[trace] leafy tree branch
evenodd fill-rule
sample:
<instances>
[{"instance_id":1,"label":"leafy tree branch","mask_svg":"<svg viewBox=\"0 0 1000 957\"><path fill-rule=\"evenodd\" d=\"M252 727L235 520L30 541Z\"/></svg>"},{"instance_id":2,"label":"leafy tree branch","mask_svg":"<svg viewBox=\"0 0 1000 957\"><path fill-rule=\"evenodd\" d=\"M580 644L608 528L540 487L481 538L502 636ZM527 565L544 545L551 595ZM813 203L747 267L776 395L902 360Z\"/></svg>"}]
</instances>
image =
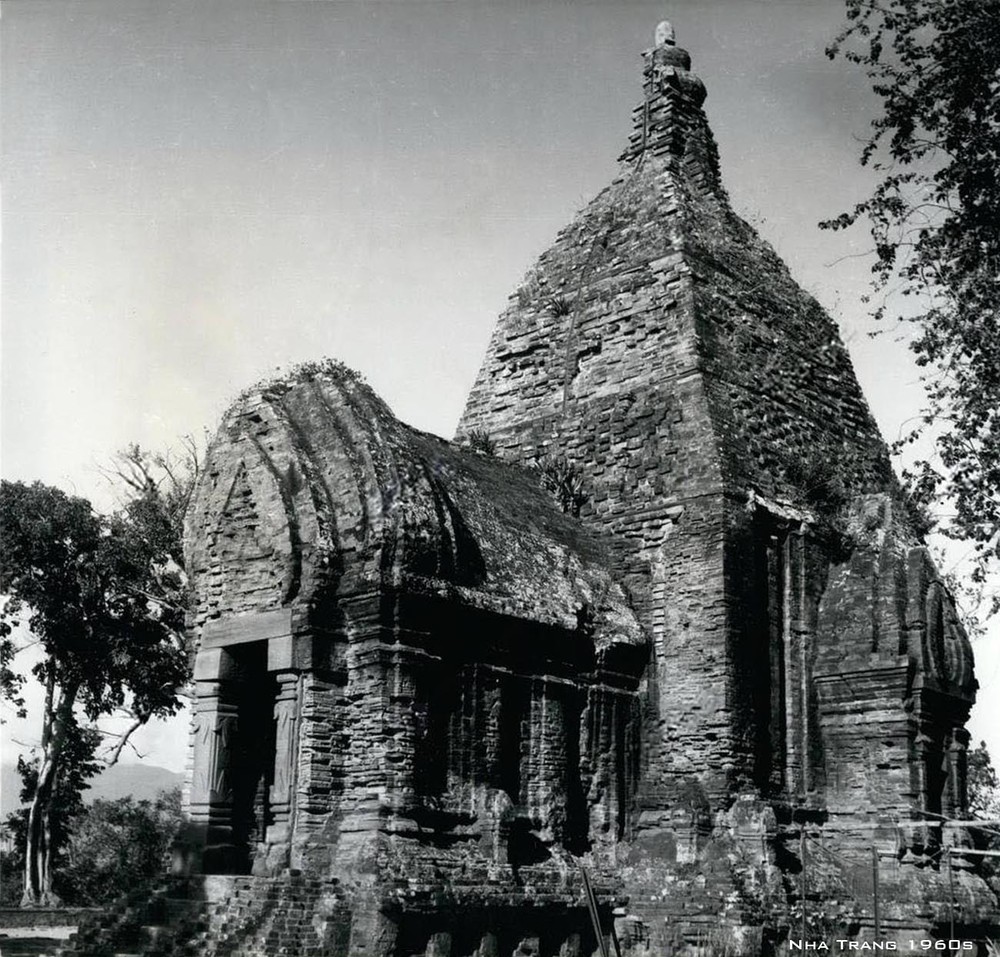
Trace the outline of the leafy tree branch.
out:
<instances>
[{"instance_id":1,"label":"leafy tree branch","mask_svg":"<svg viewBox=\"0 0 1000 957\"><path fill-rule=\"evenodd\" d=\"M875 319L887 319L891 309L914 330L910 345L921 371L928 401L917 423L896 442L896 452L928 439L934 452L921 458L903 474L912 494L926 505L948 501L953 506L940 531L974 545L972 583L983 586L1000 560L1000 0L846 0L847 23L826 53L832 58L840 56L864 70L880 103L859 160L880 175L871 195L821 226L840 230L865 221L875 247L872 293ZM993 594L989 611L1000 611L1000 594Z\"/></svg>"}]
</instances>

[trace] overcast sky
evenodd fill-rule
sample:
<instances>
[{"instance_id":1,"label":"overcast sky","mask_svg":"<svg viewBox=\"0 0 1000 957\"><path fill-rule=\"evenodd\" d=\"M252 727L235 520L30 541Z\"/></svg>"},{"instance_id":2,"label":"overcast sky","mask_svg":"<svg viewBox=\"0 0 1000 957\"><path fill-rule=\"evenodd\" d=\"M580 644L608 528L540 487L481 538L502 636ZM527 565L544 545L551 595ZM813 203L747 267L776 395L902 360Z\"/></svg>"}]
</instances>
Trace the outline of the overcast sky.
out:
<instances>
[{"instance_id":1,"label":"overcast sky","mask_svg":"<svg viewBox=\"0 0 1000 957\"><path fill-rule=\"evenodd\" d=\"M95 467L129 441L160 449L216 423L234 394L281 365L331 355L360 370L405 422L450 437L497 317L521 276L580 207L610 181L641 95L641 58L658 19L671 18L709 92L706 109L720 145L724 180L736 207L776 246L798 280L837 318L882 431L891 439L919 407L921 393L905 345L886 336L872 342L861 298L869 276L864 233L831 235L815 227L862 195L869 181L855 160L873 106L861 75L822 54L838 27L842 8L835 0L677 0L673 2L381 2L202 0L3 0L2 11L3 253L0 451L4 477L49 482L109 506L109 494ZM140 743L155 763L182 768L185 737L176 725L151 730ZM1000 699L1000 634L977 644L982 698ZM1000 752L1000 719L979 708L972 730ZM31 729L4 726L5 761Z\"/></svg>"}]
</instances>

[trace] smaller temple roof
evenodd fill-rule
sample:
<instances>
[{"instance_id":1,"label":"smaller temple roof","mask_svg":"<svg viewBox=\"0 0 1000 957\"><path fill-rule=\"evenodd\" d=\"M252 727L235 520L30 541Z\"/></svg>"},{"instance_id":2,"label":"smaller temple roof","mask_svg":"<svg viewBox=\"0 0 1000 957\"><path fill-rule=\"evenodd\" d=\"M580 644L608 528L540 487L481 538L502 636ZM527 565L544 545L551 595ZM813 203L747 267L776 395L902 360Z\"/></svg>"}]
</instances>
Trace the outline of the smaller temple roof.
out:
<instances>
[{"instance_id":1,"label":"smaller temple roof","mask_svg":"<svg viewBox=\"0 0 1000 957\"><path fill-rule=\"evenodd\" d=\"M229 410L207 453L206 466L188 514L187 546L201 620L251 613L294 604L317 608L332 596L341 598L378 589L448 598L463 606L588 634L598 648L615 643L639 645L646 641L624 591L611 575L611 542L562 511L535 472L455 445L401 423L360 377L335 362L302 367L290 376L247 390Z\"/></svg>"}]
</instances>

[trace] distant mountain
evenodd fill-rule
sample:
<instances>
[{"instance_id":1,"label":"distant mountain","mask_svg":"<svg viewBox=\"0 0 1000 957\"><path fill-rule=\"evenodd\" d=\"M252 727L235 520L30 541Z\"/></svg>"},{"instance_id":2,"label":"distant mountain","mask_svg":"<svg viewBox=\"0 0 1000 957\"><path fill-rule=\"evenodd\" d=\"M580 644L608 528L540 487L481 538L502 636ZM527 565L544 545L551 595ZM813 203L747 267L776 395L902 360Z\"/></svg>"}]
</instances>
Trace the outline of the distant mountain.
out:
<instances>
[{"instance_id":1,"label":"distant mountain","mask_svg":"<svg viewBox=\"0 0 1000 957\"><path fill-rule=\"evenodd\" d=\"M159 767L139 764L124 764L111 767L89 782L90 788L82 794L86 803L99 798L112 800L131 794L136 800L153 799L159 791L182 786L185 775ZM3 763L0 767L0 814L4 815L18 807L21 782L15 765Z\"/></svg>"}]
</instances>

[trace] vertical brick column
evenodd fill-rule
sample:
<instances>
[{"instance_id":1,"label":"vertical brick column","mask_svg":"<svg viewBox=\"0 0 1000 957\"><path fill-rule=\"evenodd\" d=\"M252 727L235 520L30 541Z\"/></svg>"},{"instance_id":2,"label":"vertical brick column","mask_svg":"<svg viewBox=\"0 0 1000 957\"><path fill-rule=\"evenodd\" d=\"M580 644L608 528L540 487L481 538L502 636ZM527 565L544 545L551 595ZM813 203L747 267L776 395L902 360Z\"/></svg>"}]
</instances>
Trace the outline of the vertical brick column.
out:
<instances>
[{"instance_id":1,"label":"vertical brick column","mask_svg":"<svg viewBox=\"0 0 1000 957\"><path fill-rule=\"evenodd\" d=\"M382 655L385 667L384 720L382 731L382 742L384 750L384 764L381 772L384 785L384 802L397 815L407 817L419 802L415 761L421 737L417 711L423 703L419 691L422 676L428 664L428 658L414 649L395 645L386 647Z\"/></svg>"},{"instance_id":2,"label":"vertical brick column","mask_svg":"<svg viewBox=\"0 0 1000 957\"><path fill-rule=\"evenodd\" d=\"M502 788L504 783L501 767L502 741L502 699L500 679L497 674L488 669L481 668L477 670L479 697L477 703L477 734L478 752L476 773L477 779L491 787Z\"/></svg>"},{"instance_id":3,"label":"vertical brick column","mask_svg":"<svg viewBox=\"0 0 1000 957\"><path fill-rule=\"evenodd\" d=\"M268 641L267 669L274 681L274 751L269 801L270 823L266 833L266 858L254 864L261 873L279 873L284 867L305 868L305 849L326 815L334 809L329 785L330 753L335 737L330 726L334 704L330 691L331 684L319 676L328 674L329 650L324 640L314 635L302 633L272 636Z\"/></svg>"},{"instance_id":4,"label":"vertical brick column","mask_svg":"<svg viewBox=\"0 0 1000 957\"><path fill-rule=\"evenodd\" d=\"M941 781L945 756L939 730L922 694L918 692L914 697L910 721L911 734L910 757L913 804L917 819L940 820L942 805ZM930 854L940 843L940 827L915 827L912 832L912 848L919 854Z\"/></svg>"},{"instance_id":5,"label":"vertical brick column","mask_svg":"<svg viewBox=\"0 0 1000 957\"><path fill-rule=\"evenodd\" d=\"M970 736L963 724L953 727L946 741L946 760L947 778L945 784L945 799L942 813L947 817L961 820L969 818L967 786L968 763L967 752ZM961 855L961 849L973 847L973 836L969 830L945 824L942 828L942 845L950 848L951 866L960 870L973 870L976 866L976 859Z\"/></svg>"},{"instance_id":6,"label":"vertical brick column","mask_svg":"<svg viewBox=\"0 0 1000 957\"><path fill-rule=\"evenodd\" d=\"M528 778L527 799L530 817L540 823L544 840L561 840L564 836L566 821L566 732L562 686L544 677L532 682L531 697L530 741L526 769Z\"/></svg>"}]
</instances>

